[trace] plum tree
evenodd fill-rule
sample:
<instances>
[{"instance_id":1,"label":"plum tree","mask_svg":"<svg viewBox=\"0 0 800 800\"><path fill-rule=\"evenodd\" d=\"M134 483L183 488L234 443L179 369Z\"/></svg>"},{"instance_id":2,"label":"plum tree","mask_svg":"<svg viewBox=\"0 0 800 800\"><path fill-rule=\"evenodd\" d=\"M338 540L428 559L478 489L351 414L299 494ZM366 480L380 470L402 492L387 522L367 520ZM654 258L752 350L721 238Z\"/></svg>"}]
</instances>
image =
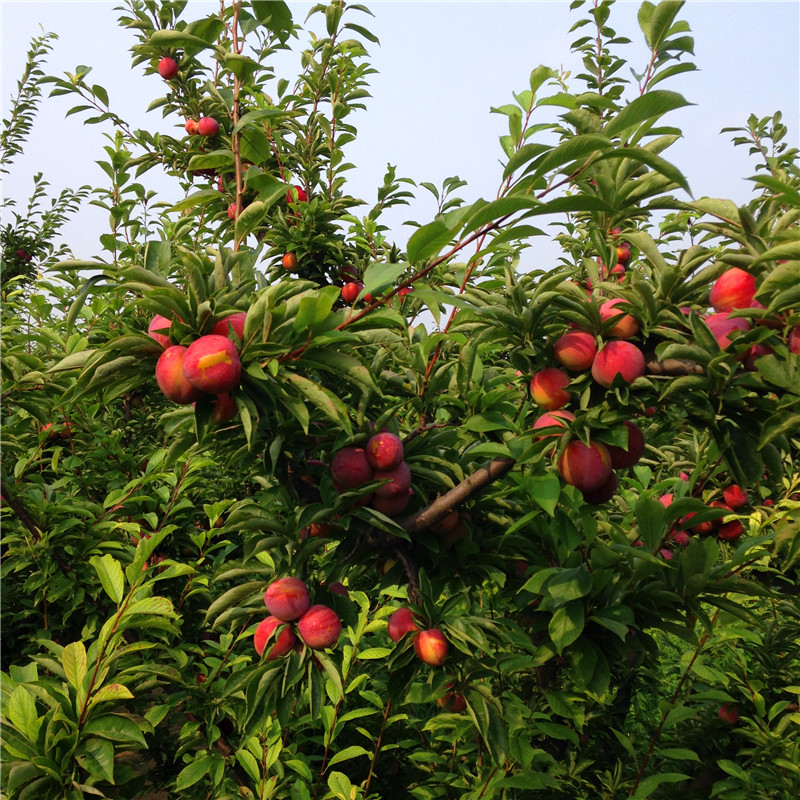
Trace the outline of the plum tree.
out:
<instances>
[{"instance_id":1,"label":"plum tree","mask_svg":"<svg viewBox=\"0 0 800 800\"><path fill-rule=\"evenodd\" d=\"M168 51L181 63L170 83L148 80L165 126L143 131L120 118L82 71L46 84L110 137L99 157L106 184L91 196L111 221L94 254L72 258L45 241L69 206L57 202L49 218L14 216L3 231L3 701L2 790L10 798L136 797L459 798L706 796L797 796L796 753L796 676L800 670L798 590L798 239L798 156L780 116L751 120L731 134L756 160L753 199L742 205L705 196L669 159L694 44L678 2L642 3L633 34L606 0L574 4L578 74L538 65L496 112L508 120L492 199L480 199L457 177L414 183L388 165L373 205L351 195L352 144L370 93L372 36L362 7L336 1L313 7L302 24L285 4L226 0L211 9L155 0L124 4L121 21L134 38L133 70L147 75ZM405 235L385 213L426 192L436 198L434 211ZM723 699L747 717L746 745L733 755L716 710ZM40 47L22 81L21 109L36 105L24 86L39 82ZM29 118L14 105L4 147ZM643 65L624 48L636 36L644 42ZM173 188L149 188L154 172L167 172ZM560 252L554 259L537 249L545 235ZM300 48L297 80L284 64ZM39 274L6 276L30 262Z\"/></svg>"}]
</instances>

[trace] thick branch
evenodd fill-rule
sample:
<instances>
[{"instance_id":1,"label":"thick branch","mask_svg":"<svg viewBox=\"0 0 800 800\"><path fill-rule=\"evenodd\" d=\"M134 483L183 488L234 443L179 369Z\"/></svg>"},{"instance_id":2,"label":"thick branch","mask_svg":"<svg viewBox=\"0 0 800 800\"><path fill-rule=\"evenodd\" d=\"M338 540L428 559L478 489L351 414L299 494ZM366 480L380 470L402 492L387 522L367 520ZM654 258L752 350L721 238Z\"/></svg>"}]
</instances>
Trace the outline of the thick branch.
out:
<instances>
[{"instance_id":1,"label":"thick branch","mask_svg":"<svg viewBox=\"0 0 800 800\"><path fill-rule=\"evenodd\" d=\"M660 361L653 357L646 362L646 369L649 374L660 376L670 376L701 375L705 373L704 368L699 364L690 360L680 359L666 359Z\"/></svg>"},{"instance_id":2,"label":"thick branch","mask_svg":"<svg viewBox=\"0 0 800 800\"><path fill-rule=\"evenodd\" d=\"M437 523L453 510L489 484L502 477L512 469L516 461L509 457L496 457L473 473L451 490L426 507L400 522L403 529L410 533L422 531Z\"/></svg>"},{"instance_id":3,"label":"thick branch","mask_svg":"<svg viewBox=\"0 0 800 800\"><path fill-rule=\"evenodd\" d=\"M21 522L33 536L36 542L40 539L41 533L33 518L24 506L18 501L12 498L4 481L0 486L0 491L2 498L15 513Z\"/></svg>"}]
</instances>

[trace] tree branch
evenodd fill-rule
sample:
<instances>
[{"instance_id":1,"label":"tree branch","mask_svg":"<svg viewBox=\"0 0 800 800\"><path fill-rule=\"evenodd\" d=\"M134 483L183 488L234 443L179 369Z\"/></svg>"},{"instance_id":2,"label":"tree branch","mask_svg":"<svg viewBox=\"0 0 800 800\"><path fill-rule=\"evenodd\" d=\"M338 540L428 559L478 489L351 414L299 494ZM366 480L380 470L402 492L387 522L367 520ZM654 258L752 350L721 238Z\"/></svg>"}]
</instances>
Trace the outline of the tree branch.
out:
<instances>
[{"instance_id":1,"label":"tree branch","mask_svg":"<svg viewBox=\"0 0 800 800\"><path fill-rule=\"evenodd\" d=\"M21 522L34 537L34 541L38 541L41 537L41 533L33 518L24 506L18 501L12 498L8 490L6 483L2 482L0 485L0 492L4 501L15 513Z\"/></svg>"},{"instance_id":2,"label":"tree branch","mask_svg":"<svg viewBox=\"0 0 800 800\"><path fill-rule=\"evenodd\" d=\"M502 477L512 469L516 463L514 459L504 456L495 458L485 464L447 493L433 501L430 505L400 522L401 527L409 533L414 533L427 529L442 519L449 513L487 485Z\"/></svg>"},{"instance_id":3,"label":"tree branch","mask_svg":"<svg viewBox=\"0 0 800 800\"><path fill-rule=\"evenodd\" d=\"M700 375L705 374L704 368L699 364L690 360L680 359L667 359L660 361L653 357L646 360L646 369L649 374L660 376L671 376Z\"/></svg>"}]
</instances>

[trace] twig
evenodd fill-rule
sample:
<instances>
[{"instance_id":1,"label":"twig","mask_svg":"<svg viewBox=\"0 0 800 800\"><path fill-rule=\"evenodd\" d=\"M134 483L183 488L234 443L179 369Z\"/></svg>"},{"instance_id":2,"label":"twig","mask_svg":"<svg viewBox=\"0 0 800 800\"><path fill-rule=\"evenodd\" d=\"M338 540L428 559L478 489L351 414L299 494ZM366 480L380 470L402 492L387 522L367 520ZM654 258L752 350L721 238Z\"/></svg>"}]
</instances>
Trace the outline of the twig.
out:
<instances>
[{"instance_id":1,"label":"twig","mask_svg":"<svg viewBox=\"0 0 800 800\"><path fill-rule=\"evenodd\" d=\"M374 769L381 747L382 739L391 705L391 700L388 699L378 738L374 755L371 762L369 771L364 788L364 793L368 794L370 784Z\"/></svg>"}]
</instances>

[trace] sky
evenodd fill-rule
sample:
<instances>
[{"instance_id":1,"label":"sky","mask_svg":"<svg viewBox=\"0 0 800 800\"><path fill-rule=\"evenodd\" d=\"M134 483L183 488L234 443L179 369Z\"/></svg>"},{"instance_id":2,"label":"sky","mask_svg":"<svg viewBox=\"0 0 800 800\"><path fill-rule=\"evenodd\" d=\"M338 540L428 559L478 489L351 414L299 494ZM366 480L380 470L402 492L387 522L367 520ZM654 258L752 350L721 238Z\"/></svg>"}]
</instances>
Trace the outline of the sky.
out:
<instances>
[{"instance_id":1,"label":"sky","mask_svg":"<svg viewBox=\"0 0 800 800\"><path fill-rule=\"evenodd\" d=\"M568 1L490 2L367 2L375 18L357 19L380 38L380 45L367 45L377 74L370 77L372 98L366 110L350 117L359 129L359 139L349 147L346 158L358 167L349 173L348 192L372 203L389 162L397 166L397 176L438 184L455 174L469 183L457 193L467 201L494 197L501 179L503 155L497 139L507 132L506 118L489 112L491 107L514 102L512 92L525 90L531 70L539 64L579 72L580 64L568 47L580 33L568 30L584 11L570 12ZM683 128L684 138L665 155L685 173L695 196L727 197L744 204L750 196L754 162L720 128L744 125L749 115L766 116L781 109L792 146L798 146L800 87L800 2L796 0L689 0L679 16L689 22L695 41L694 62L700 70L664 82L661 87L682 93L694 105L671 113L665 121ZM164 88L159 75L145 75L143 66L131 68L129 48L135 41L130 33L116 26L118 2L0 0L0 28L2 116L6 118L31 38L49 30L59 35L44 69L58 76L82 63L94 68L88 80L107 88L112 108L135 127L176 133L184 120L145 110ZM75 98L44 99L23 155L17 157L3 183L3 195L23 207L31 190L33 174L41 170L55 194L63 187L106 182L98 164L110 127L83 125L79 114L64 118ZM99 255L98 236L107 230L107 213L87 204L63 232L77 259ZM632 67L640 71L649 56L636 20L639 3L622 0L613 7L610 26L634 41L624 49ZM437 210L432 196L420 188L411 208L390 209L386 217L394 239L403 245L413 229L401 227L404 220L430 221ZM143 180L164 199L176 202L181 196L176 184L152 171ZM182 17L189 20L218 8L218 2L192 1ZM290 79L298 73L297 53L284 55L277 72ZM289 2L296 21L302 22L312 4ZM545 241L530 257L546 261L556 253ZM552 109L539 121L553 121L556 111Z\"/></svg>"}]
</instances>

